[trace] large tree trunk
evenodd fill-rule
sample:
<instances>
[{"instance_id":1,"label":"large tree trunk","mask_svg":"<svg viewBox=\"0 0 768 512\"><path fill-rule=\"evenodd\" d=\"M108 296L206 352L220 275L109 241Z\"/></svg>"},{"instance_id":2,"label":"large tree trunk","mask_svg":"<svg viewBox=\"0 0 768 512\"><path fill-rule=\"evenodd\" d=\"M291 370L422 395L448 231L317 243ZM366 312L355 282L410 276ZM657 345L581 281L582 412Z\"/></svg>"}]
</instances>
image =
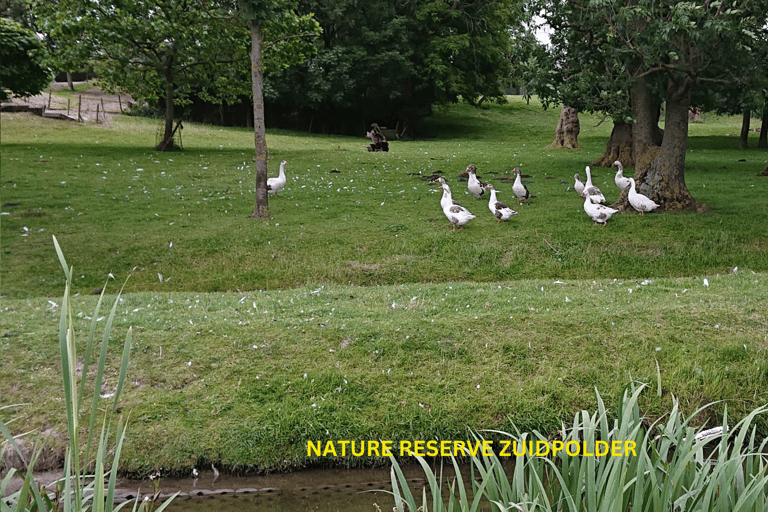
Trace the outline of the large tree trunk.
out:
<instances>
[{"instance_id":1,"label":"large tree trunk","mask_svg":"<svg viewBox=\"0 0 768 512\"><path fill-rule=\"evenodd\" d=\"M619 159L625 167L635 167L634 177L637 183L641 183L645 174L650 168L651 164L658 156L664 133L658 126L661 109L661 102L652 94L647 77L641 77L634 82L630 91L632 108L635 120L634 124L630 126L631 132L631 160L625 157L626 161ZM624 190L618 200L610 206L621 211L633 210L628 201L628 191ZM638 70L639 74L643 70ZM614 165L611 161L609 165Z\"/></svg>"},{"instance_id":2,"label":"large tree trunk","mask_svg":"<svg viewBox=\"0 0 768 512\"><path fill-rule=\"evenodd\" d=\"M748 149L748 138L750 126L751 115L751 111L747 109L743 111L742 121L742 125L740 137L740 149Z\"/></svg>"},{"instance_id":3,"label":"large tree trunk","mask_svg":"<svg viewBox=\"0 0 768 512\"><path fill-rule=\"evenodd\" d=\"M638 191L660 204L659 210L676 211L695 209L699 211L706 211L706 205L699 204L692 196L686 186L684 173L688 134L688 116L690 105L692 82L687 76L670 76L666 92L665 129L662 144L657 156L638 181Z\"/></svg>"},{"instance_id":4,"label":"large tree trunk","mask_svg":"<svg viewBox=\"0 0 768 512\"><path fill-rule=\"evenodd\" d=\"M617 121L614 125L604 153L600 158L591 163L592 166L603 167L611 167L616 160L620 161L624 167L634 167L635 163L633 153L633 128L631 124Z\"/></svg>"},{"instance_id":5,"label":"large tree trunk","mask_svg":"<svg viewBox=\"0 0 768 512\"><path fill-rule=\"evenodd\" d=\"M768 107L763 111L762 118L761 129L758 142L758 148L763 149L768 148Z\"/></svg>"},{"instance_id":6,"label":"large tree trunk","mask_svg":"<svg viewBox=\"0 0 768 512\"><path fill-rule=\"evenodd\" d=\"M580 131L580 126L578 116L578 110L574 108L563 105L561 111L559 122L556 128L555 139L548 147L553 148L581 149L577 139Z\"/></svg>"},{"instance_id":7,"label":"large tree trunk","mask_svg":"<svg viewBox=\"0 0 768 512\"><path fill-rule=\"evenodd\" d=\"M631 88L631 102L636 122L633 128L633 156L635 160L636 169L642 172L656 157L657 149L662 143L664 133L658 126L661 104L652 94L647 76L635 81ZM636 181L638 176L636 171Z\"/></svg>"},{"instance_id":8,"label":"large tree trunk","mask_svg":"<svg viewBox=\"0 0 768 512\"><path fill-rule=\"evenodd\" d=\"M254 20L249 21L251 32L252 48L250 53L254 120L255 160L256 182L255 205L252 218L269 218L269 212L267 185L267 160L268 156L265 129L263 88L262 34L259 26Z\"/></svg>"}]
</instances>

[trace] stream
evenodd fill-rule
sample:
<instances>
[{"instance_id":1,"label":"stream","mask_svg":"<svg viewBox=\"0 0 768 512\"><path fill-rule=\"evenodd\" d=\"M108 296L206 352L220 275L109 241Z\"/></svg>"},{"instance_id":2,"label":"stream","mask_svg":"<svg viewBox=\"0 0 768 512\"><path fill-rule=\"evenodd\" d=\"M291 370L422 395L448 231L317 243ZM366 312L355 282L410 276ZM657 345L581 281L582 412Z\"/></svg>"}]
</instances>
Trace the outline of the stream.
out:
<instances>
[{"instance_id":1,"label":"stream","mask_svg":"<svg viewBox=\"0 0 768 512\"><path fill-rule=\"evenodd\" d=\"M247 512L288 512L308 510L326 512L389 512L394 507L394 497L386 491L391 491L390 468L347 469L312 469L299 472L240 477L222 474L217 477L212 470L200 471L197 479L175 479L165 478L161 480L161 497L158 504L166 497L176 492L181 493L166 510L172 512L188 511ZM409 465L402 469L414 494L420 496L425 482L423 470L419 465ZM141 481L123 480L120 484L122 500L136 497L137 492L127 489L141 489L142 495L152 492L152 483L148 480Z\"/></svg>"}]
</instances>

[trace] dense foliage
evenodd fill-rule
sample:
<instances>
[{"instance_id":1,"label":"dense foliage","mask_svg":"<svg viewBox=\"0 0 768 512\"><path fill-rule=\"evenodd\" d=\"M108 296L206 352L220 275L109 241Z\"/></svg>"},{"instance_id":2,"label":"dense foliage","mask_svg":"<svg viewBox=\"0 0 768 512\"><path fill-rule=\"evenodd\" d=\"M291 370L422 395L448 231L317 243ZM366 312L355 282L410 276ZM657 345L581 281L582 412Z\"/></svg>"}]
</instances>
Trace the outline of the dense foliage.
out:
<instances>
[{"instance_id":1,"label":"dense foliage","mask_svg":"<svg viewBox=\"0 0 768 512\"><path fill-rule=\"evenodd\" d=\"M500 101L504 98L502 86L510 76L511 28L519 24L522 16L522 2L515 0L493 0L445 2L414 1L393 3L380 0L365 2L358 0L308 0L298 4L301 12L313 12L324 31L317 55L300 66L268 76L265 91L268 121L273 124L324 132L360 134L372 122L409 132L415 128L420 119L430 114L433 104L457 101L460 97L471 102L484 98Z\"/></svg>"},{"instance_id":2,"label":"dense foliage","mask_svg":"<svg viewBox=\"0 0 768 512\"><path fill-rule=\"evenodd\" d=\"M632 123L633 150L636 167L635 177L642 192L662 204L662 208L672 210L690 209L705 210L691 195L686 186L684 176L689 111L692 106L712 107L718 97L712 91L747 87L750 82L750 67L761 67L758 51L766 20L766 6L763 0L743 2L620 0L542 2L549 23L553 28L553 47L549 77L537 90L549 101L562 101L581 110L603 111L624 122ZM662 141L658 136L659 107L664 102L665 128Z\"/></svg>"},{"instance_id":3,"label":"dense foliage","mask_svg":"<svg viewBox=\"0 0 768 512\"><path fill-rule=\"evenodd\" d=\"M51 78L49 70L42 65L42 52L43 46L33 32L23 27L18 23L6 18L0 18L0 63L0 100L7 100L10 93L20 96L35 95L42 91L48 84Z\"/></svg>"}]
</instances>

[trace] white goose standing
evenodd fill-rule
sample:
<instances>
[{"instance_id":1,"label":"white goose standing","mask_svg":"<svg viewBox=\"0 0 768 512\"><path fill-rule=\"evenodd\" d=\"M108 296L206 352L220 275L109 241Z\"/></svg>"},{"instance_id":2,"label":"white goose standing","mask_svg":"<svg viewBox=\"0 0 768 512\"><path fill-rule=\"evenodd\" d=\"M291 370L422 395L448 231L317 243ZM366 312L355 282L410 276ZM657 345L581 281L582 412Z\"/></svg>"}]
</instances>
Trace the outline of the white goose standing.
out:
<instances>
[{"instance_id":1,"label":"white goose standing","mask_svg":"<svg viewBox=\"0 0 768 512\"><path fill-rule=\"evenodd\" d=\"M606 199L598 187L593 185L591 175L591 171L589 166L585 166L585 170L587 177L585 184L584 191L584 195L590 199L594 203L604 203Z\"/></svg>"},{"instance_id":2,"label":"white goose standing","mask_svg":"<svg viewBox=\"0 0 768 512\"><path fill-rule=\"evenodd\" d=\"M642 216L645 212L649 212L661 206L646 196L636 191L636 185L633 178L629 178L630 183L630 187L628 195L628 199L633 208L635 208Z\"/></svg>"},{"instance_id":3,"label":"white goose standing","mask_svg":"<svg viewBox=\"0 0 768 512\"><path fill-rule=\"evenodd\" d=\"M612 215L618 212L618 210L597 203L593 203L590 196L586 196L584 202L584 210L593 221L596 224L602 224L605 226Z\"/></svg>"},{"instance_id":4,"label":"white goose standing","mask_svg":"<svg viewBox=\"0 0 768 512\"><path fill-rule=\"evenodd\" d=\"M522 183L521 178L521 174L520 169L516 167L511 171L516 174L516 177L512 188L515 195L520 205L523 201L527 203L527 201L530 196L530 194L526 186Z\"/></svg>"},{"instance_id":5,"label":"white goose standing","mask_svg":"<svg viewBox=\"0 0 768 512\"><path fill-rule=\"evenodd\" d=\"M450 189L446 184L441 183L440 187L443 191L443 197L441 200L441 206L445 215L451 223L453 227L452 231L455 231L458 225L463 230L463 226L476 217L464 207L452 200Z\"/></svg>"},{"instance_id":6,"label":"white goose standing","mask_svg":"<svg viewBox=\"0 0 768 512\"><path fill-rule=\"evenodd\" d=\"M285 168L287 161L283 160L280 164L279 173L278 177L269 178L267 181L267 190L268 194L274 194L277 198L277 193L285 187L287 180L285 173Z\"/></svg>"},{"instance_id":7,"label":"white goose standing","mask_svg":"<svg viewBox=\"0 0 768 512\"><path fill-rule=\"evenodd\" d=\"M470 192L476 199L482 197L485 192L485 184L480 181L477 177L476 172L476 167L474 164L470 164L466 169L468 176L468 189Z\"/></svg>"},{"instance_id":8,"label":"white goose standing","mask_svg":"<svg viewBox=\"0 0 768 512\"><path fill-rule=\"evenodd\" d=\"M447 206L454 205L460 205L457 201L453 200L450 188L444 178L441 177L437 179L437 182L441 184L441 189L443 190L443 194L440 202L441 208L445 209Z\"/></svg>"},{"instance_id":9,"label":"white goose standing","mask_svg":"<svg viewBox=\"0 0 768 512\"><path fill-rule=\"evenodd\" d=\"M629 178L623 176L623 166L620 161L616 160L613 165L618 167L614 180L617 187L622 191L626 190L630 185Z\"/></svg>"},{"instance_id":10,"label":"white goose standing","mask_svg":"<svg viewBox=\"0 0 768 512\"><path fill-rule=\"evenodd\" d=\"M496 191L493 185L488 184L485 188L490 191L489 208L491 212L497 219L497 223L501 223L501 221L505 221L517 214L517 212L508 207L505 203L497 200Z\"/></svg>"},{"instance_id":11,"label":"white goose standing","mask_svg":"<svg viewBox=\"0 0 768 512\"><path fill-rule=\"evenodd\" d=\"M584 196L584 190L585 186L583 182L580 180L580 175L575 173L574 178L575 182L574 183L574 187L575 191L579 194L579 196L583 198Z\"/></svg>"}]
</instances>

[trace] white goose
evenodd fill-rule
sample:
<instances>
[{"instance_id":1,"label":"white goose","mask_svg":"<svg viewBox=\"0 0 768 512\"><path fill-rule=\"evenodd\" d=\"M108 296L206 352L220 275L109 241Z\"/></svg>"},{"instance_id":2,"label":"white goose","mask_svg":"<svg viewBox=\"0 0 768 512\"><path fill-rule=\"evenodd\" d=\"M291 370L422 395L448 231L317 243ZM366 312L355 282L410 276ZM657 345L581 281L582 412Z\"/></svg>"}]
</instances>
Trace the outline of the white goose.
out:
<instances>
[{"instance_id":1,"label":"white goose","mask_svg":"<svg viewBox=\"0 0 768 512\"><path fill-rule=\"evenodd\" d=\"M616 160L613 165L618 167L614 180L616 185L619 189L623 191L630 186L629 178L623 176L623 166L620 161Z\"/></svg>"},{"instance_id":2,"label":"white goose","mask_svg":"<svg viewBox=\"0 0 768 512\"><path fill-rule=\"evenodd\" d=\"M512 189L520 205L523 201L527 203L527 201L530 196L530 194L526 186L522 183L521 178L520 169L516 167L511 171L516 174L516 177Z\"/></svg>"},{"instance_id":3,"label":"white goose","mask_svg":"<svg viewBox=\"0 0 768 512\"><path fill-rule=\"evenodd\" d=\"M629 178L630 183L630 187L628 195L628 199L633 208L635 208L642 216L645 212L649 212L660 206L648 197L636 191L636 185L633 178Z\"/></svg>"},{"instance_id":4,"label":"white goose","mask_svg":"<svg viewBox=\"0 0 768 512\"><path fill-rule=\"evenodd\" d=\"M443 197L441 200L441 206L445 215L451 223L453 227L452 231L455 231L457 226L459 226L461 230L465 224L476 217L464 207L452 200L451 192L447 185L441 183L441 188L443 191Z\"/></svg>"},{"instance_id":5,"label":"white goose","mask_svg":"<svg viewBox=\"0 0 768 512\"><path fill-rule=\"evenodd\" d=\"M268 194L274 194L276 198L278 193L286 185L287 179L285 173L285 167L288 162L284 160L280 163L279 176L275 178L268 178L267 183L267 190Z\"/></svg>"},{"instance_id":6,"label":"white goose","mask_svg":"<svg viewBox=\"0 0 768 512\"><path fill-rule=\"evenodd\" d=\"M595 224L601 224L606 225L608 220L613 214L619 211L604 205L591 202L591 196L586 196L583 207L588 216L592 219Z\"/></svg>"},{"instance_id":7,"label":"white goose","mask_svg":"<svg viewBox=\"0 0 768 512\"><path fill-rule=\"evenodd\" d=\"M508 220L512 216L517 214L517 212L508 207L505 203L497 200L496 191L492 184L484 187L490 191L489 209L496 218L498 223Z\"/></svg>"},{"instance_id":8,"label":"white goose","mask_svg":"<svg viewBox=\"0 0 768 512\"><path fill-rule=\"evenodd\" d=\"M466 169L468 175L468 189L470 192L476 199L482 197L485 192L485 184L478 179L476 175L476 167L474 164L470 164Z\"/></svg>"},{"instance_id":9,"label":"white goose","mask_svg":"<svg viewBox=\"0 0 768 512\"><path fill-rule=\"evenodd\" d=\"M585 186L583 182L580 180L580 175L575 173L574 178L575 182L574 183L574 187L575 191L579 194L579 196L583 198L584 196L584 190Z\"/></svg>"},{"instance_id":10,"label":"white goose","mask_svg":"<svg viewBox=\"0 0 768 512\"><path fill-rule=\"evenodd\" d=\"M587 177L585 184L584 193L594 203L604 203L606 199L598 187L593 185L591 175L591 171L589 166L585 166L585 170Z\"/></svg>"},{"instance_id":11,"label":"white goose","mask_svg":"<svg viewBox=\"0 0 768 512\"><path fill-rule=\"evenodd\" d=\"M436 181L441 184L441 189L443 190L443 194L440 202L441 208L445 209L447 206L454 205L460 205L457 201L453 200L450 188L447 184L444 178L440 177Z\"/></svg>"}]
</instances>

